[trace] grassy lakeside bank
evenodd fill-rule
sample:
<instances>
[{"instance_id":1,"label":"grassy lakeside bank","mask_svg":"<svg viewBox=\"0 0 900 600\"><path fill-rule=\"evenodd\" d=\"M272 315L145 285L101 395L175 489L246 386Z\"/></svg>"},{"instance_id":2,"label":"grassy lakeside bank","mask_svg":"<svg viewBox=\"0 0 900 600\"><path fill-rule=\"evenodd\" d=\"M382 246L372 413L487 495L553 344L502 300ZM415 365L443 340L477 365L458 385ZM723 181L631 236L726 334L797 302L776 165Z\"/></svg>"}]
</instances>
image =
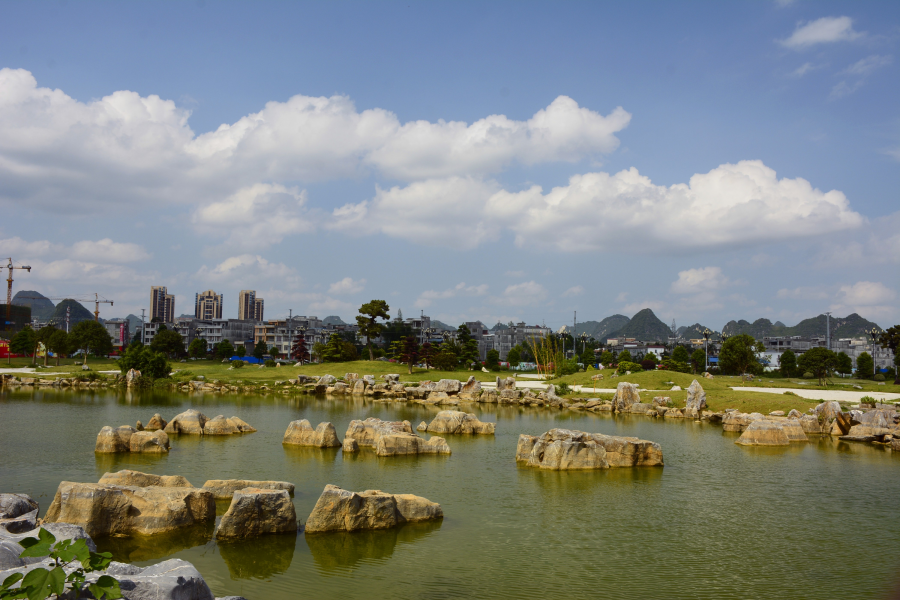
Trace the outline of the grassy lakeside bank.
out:
<instances>
[{"instance_id":1,"label":"grassy lakeside bank","mask_svg":"<svg viewBox=\"0 0 900 600\"><path fill-rule=\"evenodd\" d=\"M765 414L775 410L789 411L793 408L803 412L821 402L797 396L748 391L734 391L731 387L779 387L808 390L848 389L849 385L821 387L814 381L779 378L774 378L742 383L740 377L719 376L707 379L688 374L665 371L646 371L614 378L611 368L600 371L589 371L551 380L547 383L585 386L583 393L572 393L565 396L567 400L594 398L609 399L612 395L592 392L595 384L597 390L612 390L621 382L640 384L643 402L651 402L654 396L669 396L677 407L684 407L686 399L686 389L694 379L698 379L706 392L709 409L717 412L732 407L745 412L759 412ZM405 365L378 361L363 361L260 368L256 365L247 365L242 368L229 370L229 364L211 360L190 360L183 363L172 363L174 372L171 378L159 384L184 384L200 376L206 381L238 386L247 391L263 386L273 389L274 383L294 379L299 375L318 376L329 374L340 377L349 372L375 376L379 381L382 374L399 373L403 382L415 382L445 378L465 380L471 375L481 382L493 382L497 376L509 376L508 372L455 371L445 372L415 368L410 376ZM82 375L81 362L65 359L59 367L49 366L28 376L47 379ZM88 364L93 372L118 370L116 362L106 359L89 359ZM890 385L882 386L862 380L849 380L853 383L859 382L865 391L896 392L899 386ZM13 359L12 368L31 366L27 359ZM593 382L590 377L599 373L604 376L603 380ZM673 384L682 387L682 391L669 391ZM284 385L284 391L291 390L294 386ZM537 381L532 378L520 381Z\"/></svg>"}]
</instances>

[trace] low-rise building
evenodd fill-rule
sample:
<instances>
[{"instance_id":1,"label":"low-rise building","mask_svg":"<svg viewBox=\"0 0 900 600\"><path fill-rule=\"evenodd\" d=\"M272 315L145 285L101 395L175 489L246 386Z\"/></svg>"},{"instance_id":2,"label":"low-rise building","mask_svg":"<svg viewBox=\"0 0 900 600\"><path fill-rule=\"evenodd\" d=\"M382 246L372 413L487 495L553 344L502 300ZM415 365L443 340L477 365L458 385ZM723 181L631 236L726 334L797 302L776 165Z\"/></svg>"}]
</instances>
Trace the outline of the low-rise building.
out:
<instances>
[{"instance_id":1,"label":"low-rise building","mask_svg":"<svg viewBox=\"0 0 900 600\"><path fill-rule=\"evenodd\" d=\"M111 337L113 345L115 350L121 351L123 347L128 346L132 338L130 330L128 319L116 319L109 319L104 322L104 326Z\"/></svg>"}]
</instances>

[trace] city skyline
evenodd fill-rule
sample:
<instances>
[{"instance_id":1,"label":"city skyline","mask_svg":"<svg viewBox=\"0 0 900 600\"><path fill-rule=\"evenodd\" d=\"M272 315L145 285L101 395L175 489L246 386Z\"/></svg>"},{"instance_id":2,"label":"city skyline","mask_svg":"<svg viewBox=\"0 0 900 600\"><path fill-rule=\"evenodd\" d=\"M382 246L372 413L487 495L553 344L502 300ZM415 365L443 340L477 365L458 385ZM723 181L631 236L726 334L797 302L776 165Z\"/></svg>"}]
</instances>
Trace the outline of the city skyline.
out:
<instances>
[{"instance_id":1,"label":"city skyline","mask_svg":"<svg viewBox=\"0 0 900 600\"><path fill-rule=\"evenodd\" d=\"M0 253L34 269L16 276L14 291L35 289L47 296L100 294L116 301L114 316L141 314L148 287L162 282L185 315L201 289L233 298L247 288L256 290L270 319L294 313L352 318L361 303L379 297L410 315L422 310L443 322L545 322L554 329L571 322L572 311L596 320L649 307L665 322L723 324L731 319L796 321L828 311L890 324L900 319L898 304L900 144L896 63L900 8L890 4L774 2L659 6L650 14L627 5L530 6L527 22L507 19L507 5L358 6L351 16L330 5L184 7L148 4L4 5L5 21L19 24L0 40L0 199L10 216L0 227ZM249 50L232 49L217 32L241 22ZM423 25L440 21L442 29L422 40ZM292 24L305 24L307 35L286 35Z\"/></svg>"}]
</instances>

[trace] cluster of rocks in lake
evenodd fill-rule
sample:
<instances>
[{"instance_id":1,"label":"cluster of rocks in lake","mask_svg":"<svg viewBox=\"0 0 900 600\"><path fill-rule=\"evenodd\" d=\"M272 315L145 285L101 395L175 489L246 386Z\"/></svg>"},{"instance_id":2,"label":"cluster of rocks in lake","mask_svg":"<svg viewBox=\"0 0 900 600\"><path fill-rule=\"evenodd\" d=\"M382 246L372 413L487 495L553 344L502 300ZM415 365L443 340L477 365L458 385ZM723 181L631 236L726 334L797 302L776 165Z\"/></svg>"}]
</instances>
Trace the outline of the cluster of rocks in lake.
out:
<instances>
[{"instance_id":1,"label":"cluster of rocks in lake","mask_svg":"<svg viewBox=\"0 0 900 600\"><path fill-rule=\"evenodd\" d=\"M165 454L169 452L170 446L169 434L226 435L255 432L255 428L236 416L227 419L222 415L209 419L198 411L190 409L175 416L167 423L157 412L144 427L141 421L137 421L136 426L123 425L118 427L104 426L98 434L95 446L95 453L132 453Z\"/></svg>"},{"instance_id":2,"label":"cluster of rocks in lake","mask_svg":"<svg viewBox=\"0 0 900 600\"><path fill-rule=\"evenodd\" d=\"M409 494L391 494L376 490L357 492L346 491L334 485L326 485L306 523L304 530L308 534L343 531L347 532L397 527L406 523L438 520L443 518L443 512L440 505L425 498Z\"/></svg>"},{"instance_id":3,"label":"cluster of rocks in lake","mask_svg":"<svg viewBox=\"0 0 900 600\"><path fill-rule=\"evenodd\" d=\"M56 538L55 544L68 540L84 540L91 551L96 552L97 548L92 536L86 528L76 523L53 521L45 518L42 523L37 521L38 503L25 494L14 494L0 493L0 582L17 573L26 576L36 568L52 569L56 564L47 557L22 557L25 548L21 543L27 538L39 538L41 528ZM88 584L96 582L101 576L108 575L114 577L119 583L123 599L135 600L216 600L209 587L197 569L186 560L170 559L151 566L144 567L113 561L105 570L88 573L85 580ZM66 576L81 565L76 560L73 565L64 567ZM180 483L184 478L176 478L166 481ZM136 475L152 478L156 476L137 473ZM231 600L244 600L237 597L230 597ZM14 520L16 526L10 526Z\"/></svg>"},{"instance_id":4,"label":"cluster of rocks in lake","mask_svg":"<svg viewBox=\"0 0 900 600\"><path fill-rule=\"evenodd\" d=\"M623 437L556 428L538 436L523 434L519 436L516 453L516 461L526 466L549 470L584 470L626 467L652 467L664 465L662 451L658 443L631 437Z\"/></svg>"}]
</instances>

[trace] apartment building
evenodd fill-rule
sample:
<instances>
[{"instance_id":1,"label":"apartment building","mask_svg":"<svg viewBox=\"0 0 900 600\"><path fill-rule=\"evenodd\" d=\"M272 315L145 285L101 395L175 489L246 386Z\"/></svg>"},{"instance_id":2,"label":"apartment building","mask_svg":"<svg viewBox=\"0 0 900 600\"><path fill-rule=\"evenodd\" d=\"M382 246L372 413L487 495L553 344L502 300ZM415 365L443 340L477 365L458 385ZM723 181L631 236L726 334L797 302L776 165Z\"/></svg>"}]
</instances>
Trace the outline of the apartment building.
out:
<instances>
[{"instance_id":1,"label":"apartment building","mask_svg":"<svg viewBox=\"0 0 900 600\"><path fill-rule=\"evenodd\" d=\"M256 290L242 290L239 295L238 312L238 320L247 320L264 321L264 300L256 296Z\"/></svg>"},{"instance_id":2,"label":"apartment building","mask_svg":"<svg viewBox=\"0 0 900 600\"><path fill-rule=\"evenodd\" d=\"M127 319L109 319L104 322L104 326L111 338L113 345L116 350L120 350L129 344L132 337L130 331L129 323Z\"/></svg>"},{"instance_id":3,"label":"apartment building","mask_svg":"<svg viewBox=\"0 0 900 600\"><path fill-rule=\"evenodd\" d=\"M208 290L201 293L195 294L195 312L194 317L201 320L222 319L223 311L223 295L217 293L212 290Z\"/></svg>"},{"instance_id":4,"label":"apartment building","mask_svg":"<svg viewBox=\"0 0 900 600\"><path fill-rule=\"evenodd\" d=\"M150 321L157 319L164 323L173 323L175 318L175 304L174 295L168 294L166 286L152 286L151 290L150 313L149 317Z\"/></svg>"}]
</instances>

